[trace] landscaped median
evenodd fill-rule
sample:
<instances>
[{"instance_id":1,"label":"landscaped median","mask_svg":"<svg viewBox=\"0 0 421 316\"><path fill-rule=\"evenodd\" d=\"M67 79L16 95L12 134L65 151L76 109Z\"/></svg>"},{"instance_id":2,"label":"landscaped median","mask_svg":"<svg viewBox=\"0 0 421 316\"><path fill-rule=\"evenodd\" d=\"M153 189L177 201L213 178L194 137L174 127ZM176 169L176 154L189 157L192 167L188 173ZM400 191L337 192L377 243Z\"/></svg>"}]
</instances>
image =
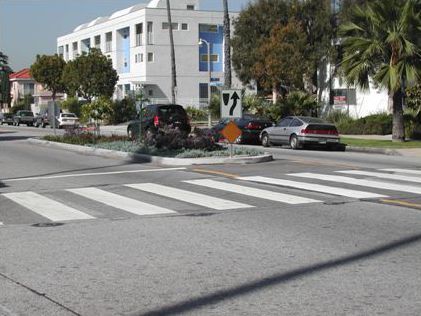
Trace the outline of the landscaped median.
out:
<instances>
[{"instance_id":1,"label":"landscaped median","mask_svg":"<svg viewBox=\"0 0 421 316\"><path fill-rule=\"evenodd\" d=\"M125 159L141 162L151 162L163 165L181 166L201 164L224 164L228 163L241 164L245 164L265 162L273 160L273 156L260 150L241 147L233 148L233 156L231 159L229 149L224 146L214 144L207 149L206 148L194 149L196 148L186 149L183 148L171 149L164 147L149 146L141 143L130 141L122 136L81 137L69 136L54 136L50 135L39 139L30 139L29 142L36 144L69 150L88 155L92 155L110 158Z\"/></svg>"},{"instance_id":2,"label":"landscaped median","mask_svg":"<svg viewBox=\"0 0 421 316\"><path fill-rule=\"evenodd\" d=\"M359 138L341 137L341 143L346 144L346 151L355 151L377 153L392 155L405 155L405 153L417 155L421 156L421 141L392 142L392 140Z\"/></svg>"}]
</instances>

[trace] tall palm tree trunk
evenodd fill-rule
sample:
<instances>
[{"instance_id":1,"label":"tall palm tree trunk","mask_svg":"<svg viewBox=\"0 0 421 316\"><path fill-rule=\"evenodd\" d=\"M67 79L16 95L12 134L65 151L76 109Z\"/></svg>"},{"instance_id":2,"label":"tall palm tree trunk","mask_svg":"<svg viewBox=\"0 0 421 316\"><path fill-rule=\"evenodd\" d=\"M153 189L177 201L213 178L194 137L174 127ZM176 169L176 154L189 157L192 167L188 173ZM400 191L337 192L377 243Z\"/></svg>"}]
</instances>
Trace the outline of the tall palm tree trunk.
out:
<instances>
[{"instance_id":1,"label":"tall palm tree trunk","mask_svg":"<svg viewBox=\"0 0 421 316\"><path fill-rule=\"evenodd\" d=\"M171 14L170 4L170 0L166 0L167 8L167 12L169 28L170 47L171 69L171 85L172 103L175 104L176 102L176 91L177 87L176 76L175 52L174 45L173 32Z\"/></svg>"},{"instance_id":2,"label":"tall palm tree trunk","mask_svg":"<svg viewBox=\"0 0 421 316\"><path fill-rule=\"evenodd\" d=\"M232 83L231 66L231 61L230 28L230 19L228 9L228 0L223 0L224 14L224 56L225 54L224 62L224 87L227 89L231 88Z\"/></svg>"},{"instance_id":3,"label":"tall palm tree trunk","mask_svg":"<svg viewBox=\"0 0 421 316\"><path fill-rule=\"evenodd\" d=\"M402 94L400 90L399 88L399 90L393 93L393 107L392 111L393 115L392 140L398 142L402 142L406 139L405 138L404 124L403 113Z\"/></svg>"}]
</instances>

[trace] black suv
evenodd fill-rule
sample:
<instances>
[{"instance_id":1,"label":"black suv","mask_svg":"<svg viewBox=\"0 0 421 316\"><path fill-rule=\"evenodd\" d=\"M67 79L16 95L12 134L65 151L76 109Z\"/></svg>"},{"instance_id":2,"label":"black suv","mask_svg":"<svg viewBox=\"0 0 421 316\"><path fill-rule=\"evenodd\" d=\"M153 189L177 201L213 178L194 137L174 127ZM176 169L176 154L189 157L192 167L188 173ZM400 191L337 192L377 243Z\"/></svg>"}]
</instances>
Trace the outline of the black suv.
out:
<instances>
[{"instance_id":1,"label":"black suv","mask_svg":"<svg viewBox=\"0 0 421 316\"><path fill-rule=\"evenodd\" d=\"M150 104L141 109L141 115L142 119L140 121L139 117L135 120L130 121L127 128L127 134L130 139L134 139L138 137L139 133L139 129L141 125L143 135L151 134L156 134L160 128L162 128L166 126L179 129L179 130L188 134L191 130L188 117L186 112L182 106L174 104Z\"/></svg>"}]
</instances>

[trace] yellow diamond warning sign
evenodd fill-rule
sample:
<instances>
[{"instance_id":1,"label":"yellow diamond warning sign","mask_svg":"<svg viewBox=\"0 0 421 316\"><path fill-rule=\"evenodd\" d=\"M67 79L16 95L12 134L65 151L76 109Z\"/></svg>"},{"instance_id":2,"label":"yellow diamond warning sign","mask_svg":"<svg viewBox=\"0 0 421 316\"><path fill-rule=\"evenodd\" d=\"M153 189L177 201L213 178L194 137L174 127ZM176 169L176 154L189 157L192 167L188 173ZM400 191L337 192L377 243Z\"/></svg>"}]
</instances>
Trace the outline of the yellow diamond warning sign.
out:
<instances>
[{"instance_id":1,"label":"yellow diamond warning sign","mask_svg":"<svg viewBox=\"0 0 421 316\"><path fill-rule=\"evenodd\" d=\"M222 129L221 134L227 139L229 143L233 143L242 133L242 132L235 123L231 121Z\"/></svg>"}]
</instances>

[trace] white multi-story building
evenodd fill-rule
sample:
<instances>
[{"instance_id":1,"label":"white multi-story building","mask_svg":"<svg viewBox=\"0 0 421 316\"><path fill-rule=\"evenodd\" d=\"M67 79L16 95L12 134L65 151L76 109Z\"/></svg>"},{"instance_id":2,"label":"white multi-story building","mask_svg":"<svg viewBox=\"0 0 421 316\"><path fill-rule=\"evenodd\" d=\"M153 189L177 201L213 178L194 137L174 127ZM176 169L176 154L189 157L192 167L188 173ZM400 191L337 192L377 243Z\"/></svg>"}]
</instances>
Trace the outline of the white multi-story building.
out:
<instances>
[{"instance_id":1,"label":"white multi-story building","mask_svg":"<svg viewBox=\"0 0 421 316\"><path fill-rule=\"evenodd\" d=\"M115 98L120 98L137 89L142 89L147 98L155 102L168 102L171 98L171 70L169 37L167 13L165 0L153 0L145 4L136 5L126 9L115 12L108 17L99 17L90 22L77 26L72 33L62 36L57 39L58 54L62 56L66 61L71 60L92 48L100 48L103 53L111 59L119 77L115 94ZM206 104L208 96L208 85L210 80L213 91L224 84L223 12L207 11L200 11L200 0L178 0L172 2L171 10L175 50L177 81L177 102L185 106L197 106ZM211 78L208 73L208 51L206 45L198 46L201 38L210 44ZM233 87L242 88L241 84L233 72ZM237 15L230 12L231 20Z\"/></svg>"}]
</instances>

